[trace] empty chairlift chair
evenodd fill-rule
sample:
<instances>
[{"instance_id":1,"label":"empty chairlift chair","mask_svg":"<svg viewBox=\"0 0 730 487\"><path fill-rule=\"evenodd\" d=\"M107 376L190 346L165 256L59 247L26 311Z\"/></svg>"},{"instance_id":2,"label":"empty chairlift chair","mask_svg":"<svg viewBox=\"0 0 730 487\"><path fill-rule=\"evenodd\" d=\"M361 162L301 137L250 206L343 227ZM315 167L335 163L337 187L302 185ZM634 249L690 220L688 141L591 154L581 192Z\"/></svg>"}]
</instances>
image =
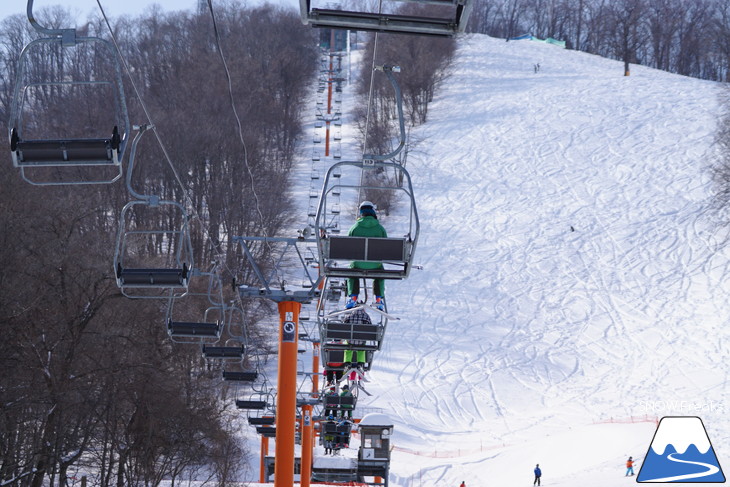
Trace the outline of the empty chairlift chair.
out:
<instances>
[{"instance_id":1,"label":"empty chairlift chair","mask_svg":"<svg viewBox=\"0 0 730 487\"><path fill-rule=\"evenodd\" d=\"M223 374L223 380L229 382L242 382L251 383L257 380L259 374L255 371L236 371L224 370L222 374Z\"/></svg>"},{"instance_id":2,"label":"empty chairlift chair","mask_svg":"<svg viewBox=\"0 0 730 487\"><path fill-rule=\"evenodd\" d=\"M474 0L410 0L409 3L415 4L421 8L406 10L396 8L397 3L389 0L382 2L377 10L362 8L358 10L344 10L332 8L332 2L327 2L327 8L313 7L314 0L300 0L300 11L302 22L313 26L360 31L368 31L450 37L464 31ZM354 2L355 7L364 5L368 2ZM424 12L424 6L431 9ZM394 13L388 12L395 9ZM347 5L353 5L352 1Z\"/></svg>"},{"instance_id":3,"label":"empty chairlift chair","mask_svg":"<svg viewBox=\"0 0 730 487\"><path fill-rule=\"evenodd\" d=\"M271 415L265 415L263 416L249 416L248 419L249 424L254 426L273 425L275 424L275 416Z\"/></svg>"},{"instance_id":4,"label":"empty chairlift chair","mask_svg":"<svg viewBox=\"0 0 730 487\"><path fill-rule=\"evenodd\" d=\"M226 309L223 304L222 291L222 283L215 271L201 274L209 276L209 282L207 292L203 293L188 292L184 298L169 298L166 319L168 333L172 341L179 343L215 343L220 338L226 318ZM191 321L185 318L197 315L199 309L204 306L208 306L203 313L202 320ZM192 308L193 312L188 311Z\"/></svg>"},{"instance_id":5,"label":"empty chairlift chair","mask_svg":"<svg viewBox=\"0 0 730 487\"><path fill-rule=\"evenodd\" d=\"M214 339L218 339L220 336L221 327L219 321L211 322L184 322L168 320L167 325L169 335L176 340L189 338L194 339L198 338L203 339L207 338Z\"/></svg>"},{"instance_id":6,"label":"empty chairlift chair","mask_svg":"<svg viewBox=\"0 0 730 487\"><path fill-rule=\"evenodd\" d=\"M215 359L229 361L242 361L245 353L245 346L241 344L209 345L205 344L201 348L204 358L209 359Z\"/></svg>"},{"instance_id":7,"label":"empty chairlift chair","mask_svg":"<svg viewBox=\"0 0 730 487\"><path fill-rule=\"evenodd\" d=\"M265 437L270 438L275 438L276 436L276 427L272 425L270 426L262 426L258 425L260 426L256 426L256 429L257 433Z\"/></svg>"},{"instance_id":8,"label":"empty chairlift chair","mask_svg":"<svg viewBox=\"0 0 730 487\"><path fill-rule=\"evenodd\" d=\"M262 411L266 409L269 405L268 400L268 396L264 394L254 394L247 398L236 398L236 406L238 409L253 410L258 410Z\"/></svg>"},{"instance_id":9,"label":"empty chairlift chair","mask_svg":"<svg viewBox=\"0 0 730 487\"><path fill-rule=\"evenodd\" d=\"M265 384L253 394L247 396L237 395L236 400L236 405L238 409L246 410L249 424L253 426L273 426L276 421L276 413L274 407L275 399L272 394L265 393Z\"/></svg>"},{"instance_id":10,"label":"empty chairlift chair","mask_svg":"<svg viewBox=\"0 0 730 487\"><path fill-rule=\"evenodd\" d=\"M115 253L114 266L117 284L125 296L132 298L157 298L182 297L188 292L189 282L193 272L193 253L189 225L189 216L183 205L175 201L162 200L158 196L141 194L132 188L131 181L138 142L148 127L143 126L133 141L131 150L127 175L127 187L131 194L137 199L129 202L122 209ZM137 211L145 218L134 218Z\"/></svg>"},{"instance_id":11,"label":"empty chairlift chair","mask_svg":"<svg viewBox=\"0 0 730 487\"><path fill-rule=\"evenodd\" d=\"M127 143L130 126L123 87L120 62L116 51L111 43L101 38L81 36L73 29L48 29L39 25L32 16L32 0L28 4L29 20L33 27L44 36L29 43L21 52L18 62L8 127L8 133L13 164L28 183L39 185L97 184L116 182L122 175L121 164ZM34 65L40 62L46 66L52 64L54 69L39 69ZM54 112L48 112L45 105L50 99L54 105ZM94 58L94 63L83 64L79 59Z\"/></svg>"}]
</instances>

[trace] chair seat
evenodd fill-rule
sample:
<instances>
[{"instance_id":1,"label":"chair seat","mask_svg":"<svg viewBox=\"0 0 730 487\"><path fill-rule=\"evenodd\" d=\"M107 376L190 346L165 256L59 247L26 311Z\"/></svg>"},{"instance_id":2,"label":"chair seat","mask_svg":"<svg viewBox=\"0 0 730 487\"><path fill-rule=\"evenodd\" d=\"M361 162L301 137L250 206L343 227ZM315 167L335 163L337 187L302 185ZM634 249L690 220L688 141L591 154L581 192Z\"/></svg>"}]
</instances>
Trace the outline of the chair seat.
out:
<instances>
[{"instance_id":1,"label":"chair seat","mask_svg":"<svg viewBox=\"0 0 730 487\"><path fill-rule=\"evenodd\" d=\"M120 287L124 286L131 287L187 287L188 283L188 267L184 264L182 268L161 268L157 269L147 268L123 268L120 263L117 268L116 276Z\"/></svg>"},{"instance_id":2,"label":"chair seat","mask_svg":"<svg viewBox=\"0 0 730 487\"><path fill-rule=\"evenodd\" d=\"M255 400L236 400L236 406L240 409L256 409L261 410L265 409L267 405L267 401Z\"/></svg>"},{"instance_id":3,"label":"chair seat","mask_svg":"<svg viewBox=\"0 0 730 487\"><path fill-rule=\"evenodd\" d=\"M193 338L216 337L220 336L220 324L217 322L210 323L204 322L200 323L196 322L177 322L169 320L168 323L168 332L173 337L189 337Z\"/></svg>"},{"instance_id":4,"label":"chair seat","mask_svg":"<svg viewBox=\"0 0 730 487\"><path fill-rule=\"evenodd\" d=\"M21 140L18 136L15 128L11 136L11 150L15 167L32 166L63 166L116 165L120 164L119 156L120 138L117 128L115 126L111 138L65 139Z\"/></svg>"},{"instance_id":5,"label":"chair seat","mask_svg":"<svg viewBox=\"0 0 730 487\"><path fill-rule=\"evenodd\" d=\"M226 381L251 382L255 381L258 377L258 373L254 371L253 372L241 371L227 371L223 370L223 379Z\"/></svg>"},{"instance_id":6,"label":"chair seat","mask_svg":"<svg viewBox=\"0 0 730 487\"><path fill-rule=\"evenodd\" d=\"M244 345L236 346L213 346L203 345L202 352L205 358L232 359L242 359L244 354Z\"/></svg>"}]
</instances>

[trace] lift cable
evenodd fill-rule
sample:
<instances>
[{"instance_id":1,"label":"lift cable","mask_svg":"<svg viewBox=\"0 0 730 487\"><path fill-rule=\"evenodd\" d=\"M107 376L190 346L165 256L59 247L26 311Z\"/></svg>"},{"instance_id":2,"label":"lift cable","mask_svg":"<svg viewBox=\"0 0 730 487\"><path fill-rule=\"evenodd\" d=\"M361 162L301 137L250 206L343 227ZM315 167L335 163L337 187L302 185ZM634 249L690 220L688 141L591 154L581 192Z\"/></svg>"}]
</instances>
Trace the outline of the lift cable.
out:
<instances>
[{"instance_id":1,"label":"lift cable","mask_svg":"<svg viewBox=\"0 0 730 487\"><path fill-rule=\"evenodd\" d=\"M374 88L374 80L379 36L379 32L376 31L374 35L374 43L371 67L371 71L369 91L367 105L366 120L364 133L363 150L363 154L366 154L367 147L372 103ZM360 179L360 188L358 191L358 200L356 204L363 200L362 189L364 182L364 176L365 172L361 170ZM382 14L383 0L379 0L378 14Z\"/></svg>"},{"instance_id":2,"label":"lift cable","mask_svg":"<svg viewBox=\"0 0 730 487\"><path fill-rule=\"evenodd\" d=\"M162 150L167 163L171 169L177 182L182 190L186 201L190 206L195 217L199 221L206 240L210 242L216 252L222 255L222 249L219 243L212 239L210 229L203 224L203 220L196 210L188 191L183 183L161 138L152 119L151 115L132 76L130 67L123 55L109 20L105 12L100 0L96 1L110 34L113 43L117 51L138 100ZM224 260L222 264L233 278L236 274L230 269ZM236 300L242 311L243 305L240 295L236 293ZM248 343L248 339L245 326L243 326L244 335L242 338ZM256 358L257 368L258 369L259 361L258 354L254 354ZM244 143L244 154L246 154L246 148ZM260 209L258 214L263 218ZM241 126L239 121L239 131ZM228 71L226 67L227 75ZM237 121L238 117L236 113Z\"/></svg>"},{"instance_id":3,"label":"lift cable","mask_svg":"<svg viewBox=\"0 0 730 487\"><path fill-rule=\"evenodd\" d=\"M222 47L220 35L212 3L212 0L207 0L207 3L212 21L216 45L226 76L230 104L236 120L239 138L243 148L244 154L244 161L250 181L250 188L254 198L256 210L258 214L262 231L264 237L268 237L266 229L264 216L261 210L259 197L256 190L254 176L248 161L248 153L243 134L243 129L241 120L239 116L234 97L232 79ZM271 257L272 269L278 277L277 267L274 258L270 242L264 239L268 254ZM279 285L283 286L280 276Z\"/></svg>"}]
</instances>

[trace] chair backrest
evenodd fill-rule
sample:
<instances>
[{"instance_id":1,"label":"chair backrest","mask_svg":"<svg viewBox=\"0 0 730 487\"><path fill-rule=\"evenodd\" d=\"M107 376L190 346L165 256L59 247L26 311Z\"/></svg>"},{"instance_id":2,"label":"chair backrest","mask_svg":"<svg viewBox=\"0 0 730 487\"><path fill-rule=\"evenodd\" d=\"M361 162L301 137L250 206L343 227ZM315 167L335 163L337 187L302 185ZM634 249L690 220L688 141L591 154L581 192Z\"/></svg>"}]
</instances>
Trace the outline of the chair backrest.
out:
<instances>
[{"instance_id":1,"label":"chair backrest","mask_svg":"<svg viewBox=\"0 0 730 487\"><path fill-rule=\"evenodd\" d=\"M423 1L415 0L415 3L423 3L438 4L445 7L451 7L445 17L409 15L363 11L351 11L335 9L311 8L311 0L302 0L301 5L301 11L302 21L315 27L360 31L389 32L407 34L446 37L452 37L459 33L464 32L471 8L471 2L467 0L459 2L449 0L437 2L435 0ZM442 7L437 11L441 15L446 15Z\"/></svg>"},{"instance_id":2,"label":"chair backrest","mask_svg":"<svg viewBox=\"0 0 730 487\"><path fill-rule=\"evenodd\" d=\"M404 262L406 258L406 238L398 238L360 237L354 236L331 236L329 239L329 254L325 258L336 260L371 261L383 261Z\"/></svg>"},{"instance_id":3,"label":"chair backrest","mask_svg":"<svg viewBox=\"0 0 730 487\"><path fill-rule=\"evenodd\" d=\"M326 350L326 363L344 363L344 350Z\"/></svg>"}]
</instances>

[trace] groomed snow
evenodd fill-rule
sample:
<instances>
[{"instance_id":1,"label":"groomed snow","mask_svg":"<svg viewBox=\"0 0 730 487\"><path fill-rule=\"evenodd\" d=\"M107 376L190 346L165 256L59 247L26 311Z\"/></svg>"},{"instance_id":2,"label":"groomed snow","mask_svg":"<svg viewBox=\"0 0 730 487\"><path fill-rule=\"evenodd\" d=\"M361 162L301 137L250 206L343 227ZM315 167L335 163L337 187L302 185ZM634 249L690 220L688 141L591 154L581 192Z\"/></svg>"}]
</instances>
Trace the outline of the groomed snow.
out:
<instances>
[{"instance_id":1,"label":"groomed snow","mask_svg":"<svg viewBox=\"0 0 730 487\"><path fill-rule=\"evenodd\" d=\"M624 477L626 457L643 458L657 426L650 420L663 415L701 415L721 461L728 450L727 375L729 301L728 254L710 208L712 195L708 169L718 156L713 145L719 113L720 85L633 65L627 78L619 62L528 41L510 42L474 34L461 39L452 75L442 86L430 110L428 122L413 133L410 140L421 140L407 164L414 181L422 227L417 259L424 267L404 282L388 285L389 309L403 319L390 325L383 351L376 358L368 387L371 405L384 407L396 426L393 441L398 449L393 455L391 485L490 486L507 486L531 483L534 464L541 463L545 485L584 486L613 486ZM611 419L630 423L593 424ZM446 452L447 459L428 456Z\"/></svg>"}]
</instances>

